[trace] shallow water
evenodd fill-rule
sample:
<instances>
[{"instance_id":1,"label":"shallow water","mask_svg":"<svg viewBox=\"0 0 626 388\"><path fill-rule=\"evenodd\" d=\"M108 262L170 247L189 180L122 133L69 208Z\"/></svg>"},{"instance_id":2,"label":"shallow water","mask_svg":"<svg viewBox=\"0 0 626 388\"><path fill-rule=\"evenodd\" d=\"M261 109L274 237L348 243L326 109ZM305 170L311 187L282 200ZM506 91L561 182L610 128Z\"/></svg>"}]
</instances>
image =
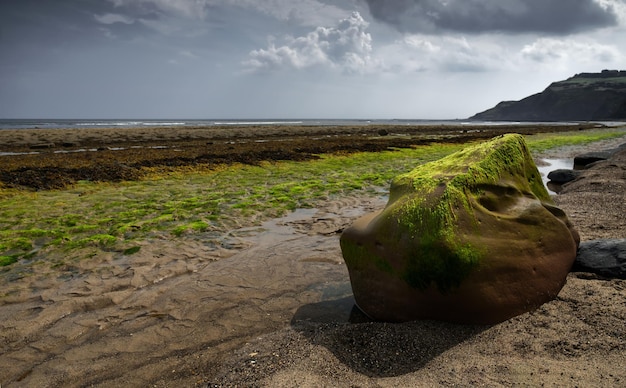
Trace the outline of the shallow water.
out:
<instances>
[{"instance_id":1,"label":"shallow water","mask_svg":"<svg viewBox=\"0 0 626 388\"><path fill-rule=\"evenodd\" d=\"M560 190L561 185L557 185L549 182L548 175L551 172L558 169L573 169L573 159L552 159L548 158L541 161L545 163L541 163L537 167L542 176L542 180L548 191L552 195L557 194Z\"/></svg>"},{"instance_id":2,"label":"shallow water","mask_svg":"<svg viewBox=\"0 0 626 388\"><path fill-rule=\"evenodd\" d=\"M138 253L128 256L106 251L91 259L75 263L76 269L67 276L51 273L28 276L10 283L14 292L0 301L0 331L3 335L0 351L0 380L3 386L15 383L19 386L81 386L95 384L145 386L156 377L176 370L191 376L195 373L212 374L205 370L215 364L222 353L258 336L289 325L297 310L303 305L352 296L348 274L342 259L338 241L339 233L358 216L384 206L384 201L378 198L363 202L350 198L337 202L332 202L319 209L302 209L281 218L268 221L258 227L233 230L223 235L231 249L217 249L204 241L201 235L185 241L152 240L143 245Z\"/></svg>"}]
</instances>

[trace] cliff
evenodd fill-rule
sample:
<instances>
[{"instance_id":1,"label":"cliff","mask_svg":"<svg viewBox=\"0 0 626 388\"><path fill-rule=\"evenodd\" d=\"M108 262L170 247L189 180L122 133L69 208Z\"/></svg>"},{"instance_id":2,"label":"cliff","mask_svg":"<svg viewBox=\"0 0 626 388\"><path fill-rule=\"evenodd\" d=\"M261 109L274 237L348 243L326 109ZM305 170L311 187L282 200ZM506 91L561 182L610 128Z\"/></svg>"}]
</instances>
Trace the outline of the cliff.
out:
<instances>
[{"instance_id":1,"label":"cliff","mask_svg":"<svg viewBox=\"0 0 626 388\"><path fill-rule=\"evenodd\" d=\"M580 73L566 80L553 83L541 93L535 94L518 101L504 101L490 109L472 116L470 120L507 121L603 121L626 120L626 71L610 70L604 70L600 73Z\"/></svg>"}]
</instances>

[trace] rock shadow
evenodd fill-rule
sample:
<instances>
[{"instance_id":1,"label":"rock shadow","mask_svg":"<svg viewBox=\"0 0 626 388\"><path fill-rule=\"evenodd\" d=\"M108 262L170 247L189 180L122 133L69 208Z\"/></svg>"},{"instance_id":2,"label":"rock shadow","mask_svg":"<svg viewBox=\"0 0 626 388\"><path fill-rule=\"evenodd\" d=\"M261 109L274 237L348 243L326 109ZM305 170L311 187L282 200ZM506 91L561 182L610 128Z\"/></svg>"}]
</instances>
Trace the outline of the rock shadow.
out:
<instances>
[{"instance_id":1,"label":"rock shadow","mask_svg":"<svg viewBox=\"0 0 626 388\"><path fill-rule=\"evenodd\" d=\"M354 371L370 377L394 377L414 372L424 367L432 360L446 351L472 338L491 327L487 325L466 325L427 320L402 323L389 323L373 321L363 314L354 303L354 298L350 296L339 299L304 305L297 310L291 321L292 328L302 334L314 345L323 346L333 353L339 360Z\"/></svg>"}]
</instances>

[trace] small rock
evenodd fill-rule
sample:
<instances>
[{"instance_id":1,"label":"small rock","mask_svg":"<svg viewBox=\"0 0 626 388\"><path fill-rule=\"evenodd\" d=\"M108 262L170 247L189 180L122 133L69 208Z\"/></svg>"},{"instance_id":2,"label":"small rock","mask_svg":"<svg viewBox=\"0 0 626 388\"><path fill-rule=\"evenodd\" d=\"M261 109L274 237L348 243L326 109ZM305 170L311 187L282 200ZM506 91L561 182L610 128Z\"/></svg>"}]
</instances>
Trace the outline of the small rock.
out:
<instances>
[{"instance_id":1,"label":"small rock","mask_svg":"<svg viewBox=\"0 0 626 388\"><path fill-rule=\"evenodd\" d=\"M597 274L604 277L613 278L626 279L626 239L608 239L604 240L593 240L580 243L579 250L571 272L588 272Z\"/></svg>"},{"instance_id":2,"label":"small rock","mask_svg":"<svg viewBox=\"0 0 626 388\"><path fill-rule=\"evenodd\" d=\"M561 184L569 182L574 180L581 174L580 171L577 171L569 169L558 169L550 172L547 176L550 181Z\"/></svg>"}]
</instances>

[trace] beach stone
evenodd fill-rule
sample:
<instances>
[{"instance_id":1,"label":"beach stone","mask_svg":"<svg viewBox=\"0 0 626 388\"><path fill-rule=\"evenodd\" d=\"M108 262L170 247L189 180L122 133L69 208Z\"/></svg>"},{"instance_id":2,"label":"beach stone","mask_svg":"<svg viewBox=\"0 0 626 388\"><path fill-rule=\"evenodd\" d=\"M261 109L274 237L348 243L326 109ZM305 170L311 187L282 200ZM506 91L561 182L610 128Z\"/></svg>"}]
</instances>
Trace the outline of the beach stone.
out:
<instances>
[{"instance_id":1,"label":"beach stone","mask_svg":"<svg viewBox=\"0 0 626 388\"><path fill-rule=\"evenodd\" d=\"M555 206L542 181L540 174L521 135L507 134L468 148L439 160L418 167L392 180L388 204L384 209L360 218L342 233L340 242L357 306L372 319L397 322L421 319L431 319L465 323L489 324L499 322L534 309L555 297L564 285L576 255L579 237L563 211Z\"/></svg>"},{"instance_id":2,"label":"beach stone","mask_svg":"<svg viewBox=\"0 0 626 388\"><path fill-rule=\"evenodd\" d=\"M580 176L581 172L569 169L558 169L550 172L547 177L550 181L561 184L569 182L574 180Z\"/></svg>"},{"instance_id":3,"label":"beach stone","mask_svg":"<svg viewBox=\"0 0 626 388\"><path fill-rule=\"evenodd\" d=\"M607 160L613 155L614 151L600 151L590 152L578 155L574 157L574 168L580 169L584 169L589 165L595 162Z\"/></svg>"},{"instance_id":4,"label":"beach stone","mask_svg":"<svg viewBox=\"0 0 626 388\"><path fill-rule=\"evenodd\" d=\"M607 239L605 240L592 240L581 243L579 249L577 256L572 269L573 272L587 272L594 273L609 278L613 278L626 279L626 239Z\"/></svg>"}]
</instances>

